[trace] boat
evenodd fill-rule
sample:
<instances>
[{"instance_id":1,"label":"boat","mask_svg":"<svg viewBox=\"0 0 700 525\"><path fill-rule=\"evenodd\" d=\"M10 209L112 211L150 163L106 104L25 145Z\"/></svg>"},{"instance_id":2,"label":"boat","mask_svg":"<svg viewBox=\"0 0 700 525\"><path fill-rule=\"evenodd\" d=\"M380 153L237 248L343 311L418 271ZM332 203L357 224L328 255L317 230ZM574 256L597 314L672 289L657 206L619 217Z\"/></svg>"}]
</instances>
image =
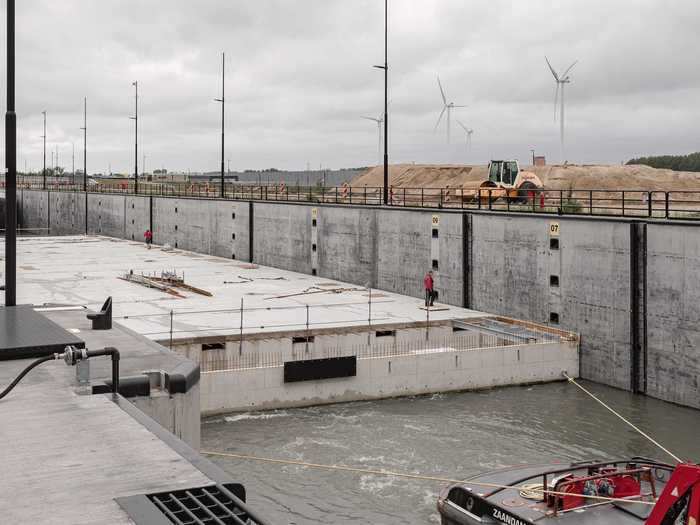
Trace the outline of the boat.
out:
<instances>
[{"instance_id":1,"label":"boat","mask_svg":"<svg viewBox=\"0 0 700 525\"><path fill-rule=\"evenodd\" d=\"M517 525L554 523L568 525L700 525L700 465L684 461L634 425L564 372L565 378L675 460L673 464L642 457L634 457L627 459L573 462L568 464L522 465L480 474L448 486L439 493L437 505L442 525L489 525L498 524Z\"/></svg>"},{"instance_id":2,"label":"boat","mask_svg":"<svg viewBox=\"0 0 700 525\"><path fill-rule=\"evenodd\" d=\"M553 522L576 525L640 524L653 525L700 524L700 466L691 464L674 465L640 457L625 460L576 462L569 464L521 466L481 474L445 488L440 494L437 505L443 525L470 525L499 524L518 525Z\"/></svg>"}]
</instances>

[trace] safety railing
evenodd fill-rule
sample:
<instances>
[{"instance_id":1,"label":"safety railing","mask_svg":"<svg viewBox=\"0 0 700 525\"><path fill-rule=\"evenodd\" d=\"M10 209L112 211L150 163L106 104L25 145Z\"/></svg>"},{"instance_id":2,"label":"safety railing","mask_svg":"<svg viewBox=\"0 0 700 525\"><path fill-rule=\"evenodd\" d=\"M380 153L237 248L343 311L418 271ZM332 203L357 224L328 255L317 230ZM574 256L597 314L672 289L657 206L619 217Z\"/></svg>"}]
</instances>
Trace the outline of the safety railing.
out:
<instances>
[{"instance_id":1,"label":"safety railing","mask_svg":"<svg viewBox=\"0 0 700 525\"><path fill-rule=\"evenodd\" d=\"M389 192L388 206L414 208L480 210L515 213L537 213L562 215L616 216L646 218L700 220L700 190L589 189L568 189L506 190L495 188L447 188L430 188L392 187ZM220 183L206 182L166 182L140 181L137 186L132 179L89 179L86 191L93 193L220 199L340 204L364 206L383 206L383 188L377 187L345 185L334 187L287 185L283 183L275 184L256 184L227 182L222 190ZM18 189L43 189L53 191L83 191L83 180L68 177L18 176ZM0 189L5 188L4 175L0 175Z\"/></svg>"},{"instance_id":2,"label":"safety railing","mask_svg":"<svg viewBox=\"0 0 700 525\"><path fill-rule=\"evenodd\" d=\"M317 349L312 345L286 357L282 351L268 352L251 351L238 355L209 356L206 351L202 356L200 365L203 372L229 371L256 368L282 367L285 361L312 359L324 359L355 356L359 359L368 359L413 356L459 351L458 352L490 348L518 346L525 344L557 344L559 340L535 337L530 340L526 340L506 334L502 335L479 332L470 332L463 334L432 338L428 340L419 339L405 340L394 340L384 343L360 344Z\"/></svg>"}]
</instances>

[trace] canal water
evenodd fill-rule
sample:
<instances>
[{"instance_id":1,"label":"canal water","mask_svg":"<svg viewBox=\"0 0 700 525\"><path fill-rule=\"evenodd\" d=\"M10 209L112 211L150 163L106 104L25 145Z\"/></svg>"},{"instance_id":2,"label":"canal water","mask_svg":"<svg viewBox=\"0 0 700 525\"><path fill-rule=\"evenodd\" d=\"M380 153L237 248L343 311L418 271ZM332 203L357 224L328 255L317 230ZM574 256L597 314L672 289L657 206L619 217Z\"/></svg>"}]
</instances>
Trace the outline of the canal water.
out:
<instances>
[{"instance_id":1,"label":"canal water","mask_svg":"<svg viewBox=\"0 0 700 525\"><path fill-rule=\"evenodd\" d=\"M479 392L449 394L232 415L202 421L202 449L326 464L335 464L460 479L483 471L520 463L535 463L642 455L672 462L670 458L571 384L558 383L528 387L512 387ZM440 523L435 504L441 483L344 472L337 472L227 458L211 458L246 486L251 504L274 524L421 524ZM700 412L594 384L582 383L681 458L700 461Z\"/></svg>"}]
</instances>

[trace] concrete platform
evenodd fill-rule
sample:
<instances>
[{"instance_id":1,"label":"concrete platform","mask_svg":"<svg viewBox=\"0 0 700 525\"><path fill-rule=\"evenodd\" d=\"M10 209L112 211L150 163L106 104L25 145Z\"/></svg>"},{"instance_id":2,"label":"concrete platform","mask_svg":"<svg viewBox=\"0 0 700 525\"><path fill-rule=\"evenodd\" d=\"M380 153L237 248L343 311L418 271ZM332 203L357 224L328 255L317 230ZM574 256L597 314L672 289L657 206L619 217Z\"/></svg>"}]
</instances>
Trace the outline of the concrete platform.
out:
<instances>
[{"instance_id":1,"label":"concrete platform","mask_svg":"<svg viewBox=\"0 0 700 525\"><path fill-rule=\"evenodd\" d=\"M3 446L0 456L0 515L4 524L130 524L134 523L114 499L120 497L233 482L229 475L199 455L183 442L168 433L121 397L114 400L112 394L94 395L78 395L66 382L63 372L69 369L62 361L50 361L32 370L16 388L0 401L0 436ZM5 386L29 361L2 362L0 369L0 385Z\"/></svg>"},{"instance_id":2,"label":"concrete platform","mask_svg":"<svg viewBox=\"0 0 700 525\"><path fill-rule=\"evenodd\" d=\"M179 250L165 251L158 245L149 250L141 243L96 236L25 237L18 240L17 303L78 306L99 309L107 296L113 296L114 320L150 339L164 341L170 339L171 311L173 340L216 335L238 334L240 330L240 306L243 299L243 333L265 333L305 329L307 325L307 305L309 326L316 328L344 327L367 324L369 298L367 289L350 284L273 268ZM372 325L421 322L427 319L423 300L383 291L372 302ZM158 274L165 270L183 274L187 283L213 293L213 298L182 291L184 299L118 279L133 269L133 273ZM458 318L483 317L484 313L450 306L450 310L430 309L430 321ZM0 259L4 253L4 246L0 246ZM416 282L419 289L423 282ZM316 292L303 295L304 291Z\"/></svg>"}]
</instances>

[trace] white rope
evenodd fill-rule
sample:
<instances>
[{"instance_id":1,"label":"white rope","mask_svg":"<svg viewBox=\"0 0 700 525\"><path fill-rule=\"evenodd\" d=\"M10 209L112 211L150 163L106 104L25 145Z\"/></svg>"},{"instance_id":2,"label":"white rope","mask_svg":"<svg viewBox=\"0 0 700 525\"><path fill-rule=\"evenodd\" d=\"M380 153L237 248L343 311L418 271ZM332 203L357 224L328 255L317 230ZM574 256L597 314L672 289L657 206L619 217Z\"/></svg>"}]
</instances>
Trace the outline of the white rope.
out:
<instances>
[{"instance_id":1,"label":"white rope","mask_svg":"<svg viewBox=\"0 0 700 525\"><path fill-rule=\"evenodd\" d=\"M585 388L579 384L565 372L561 372L566 379L584 392L636 431L666 453L673 458L679 463L683 463L685 462L636 426Z\"/></svg>"},{"instance_id":2,"label":"white rope","mask_svg":"<svg viewBox=\"0 0 700 525\"><path fill-rule=\"evenodd\" d=\"M642 494L628 498L619 498L554 491L546 489L540 484L535 484L519 486L515 485L507 485L469 480L461 480L442 477L397 472L391 471L352 467L341 465L332 465L313 463L296 460L269 458L265 457L223 452L200 450L200 453L204 455L288 465L293 465L316 469L320 469L403 478L455 484L462 484L487 488L507 490L525 490L539 493L541 498L545 495L566 496L576 496L604 502L627 502L632 501L647 505L654 505L656 502L633 499L630 498L643 498Z\"/></svg>"}]
</instances>

